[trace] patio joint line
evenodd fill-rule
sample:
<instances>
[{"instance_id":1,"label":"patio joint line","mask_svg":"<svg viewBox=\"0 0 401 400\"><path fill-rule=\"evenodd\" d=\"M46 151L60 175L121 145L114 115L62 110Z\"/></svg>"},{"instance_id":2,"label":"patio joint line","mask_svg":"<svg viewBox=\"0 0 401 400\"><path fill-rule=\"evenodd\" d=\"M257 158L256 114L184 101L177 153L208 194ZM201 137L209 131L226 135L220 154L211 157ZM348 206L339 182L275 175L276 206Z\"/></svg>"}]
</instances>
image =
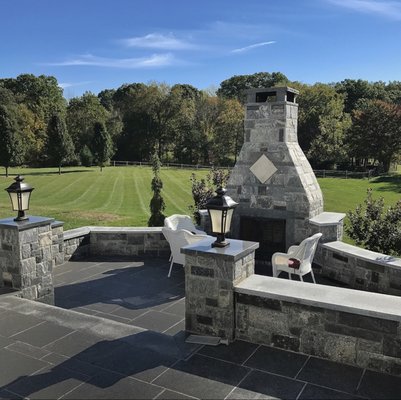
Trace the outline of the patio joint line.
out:
<instances>
[{"instance_id":1,"label":"patio joint line","mask_svg":"<svg viewBox=\"0 0 401 400\"><path fill-rule=\"evenodd\" d=\"M75 332L77 332L77 330L72 330L74 331L70 332L59 338L54 340L53 341L48 343L41 347L39 348L42 349L46 350L48 349L44 349L44 347L52 344L59 340L63 339L71 334Z\"/></svg>"},{"instance_id":2,"label":"patio joint line","mask_svg":"<svg viewBox=\"0 0 401 400\"><path fill-rule=\"evenodd\" d=\"M236 363L232 361L230 361L215 357L198 353L196 354L199 355L199 356L215 360L220 361L224 361L222 362L228 363L233 365L247 368L252 370L253 368L248 366Z\"/></svg>"},{"instance_id":3,"label":"patio joint line","mask_svg":"<svg viewBox=\"0 0 401 400\"><path fill-rule=\"evenodd\" d=\"M64 396L65 396L70 393L77 389L81 386L87 383L92 377L89 377L91 378L86 381L80 383L80 384L73 388L69 390L63 394L58 398L58 400L64 398Z\"/></svg>"},{"instance_id":4,"label":"patio joint line","mask_svg":"<svg viewBox=\"0 0 401 400\"><path fill-rule=\"evenodd\" d=\"M2 388L2 392L4 390L4 391L9 393L15 396L17 397L15 398L21 397L21 395L17 393L12 391L12 390L5 388L3 389Z\"/></svg>"},{"instance_id":5,"label":"patio joint line","mask_svg":"<svg viewBox=\"0 0 401 400\"><path fill-rule=\"evenodd\" d=\"M238 383L238 384L234 386L232 390L224 397L224 399L228 399L227 398L236 388L238 388L239 385L251 374L253 370L251 368Z\"/></svg>"},{"instance_id":6,"label":"patio joint line","mask_svg":"<svg viewBox=\"0 0 401 400\"><path fill-rule=\"evenodd\" d=\"M75 272L75 267L74 269L61 272L62 273L55 273L54 276L57 277L61 276L68 273ZM98 262L93 265L83 269L79 268L77 268L79 271L88 270L94 267L98 266L102 264L102 262ZM58 270L59 268L61 269L64 264L70 262L68 261L56 267Z\"/></svg>"},{"instance_id":7,"label":"patio joint line","mask_svg":"<svg viewBox=\"0 0 401 400\"><path fill-rule=\"evenodd\" d=\"M181 361L181 360L177 359L179 360L177 360L171 364L172 365L168 367L162 372L160 374L150 381L151 385L152 383L164 374L170 369L174 367L177 363ZM160 386L156 384L154 384L157 386ZM162 387L161 385L160 387ZM184 394L183 392L182 394Z\"/></svg>"},{"instance_id":8,"label":"patio joint line","mask_svg":"<svg viewBox=\"0 0 401 400\"><path fill-rule=\"evenodd\" d=\"M40 322L37 324L18 332L10 336L9 337L9 338L13 338L15 336L19 334L27 331L33 328L43 324L47 321L46 320L42 320L44 321ZM28 314L21 314L25 316L28 315L30 314Z\"/></svg>"},{"instance_id":9,"label":"patio joint line","mask_svg":"<svg viewBox=\"0 0 401 400\"><path fill-rule=\"evenodd\" d=\"M154 310L148 310L144 312L145 313L139 315L131 320L129 321L132 322L136 320L136 319L145 315L149 313L151 313L149 312Z\"/></svg>"},{"instance_id":10,"label":"patio joint line","mask_svg":"<svg viewBox=\"0 0 401 400\"><path fill-rule=\"evenodd\" d=\"M258 345L254 351L246 358L241 365L243 366L247 366L245 364L256 352L261 346L262 345Z\"/></svg>"},{"instance_id":11,"label":"patio joint line","mask_svg":"<svg viewBox=\"0 0 401 400\"><path fill-rule=\"evenodd\" d=\"M298 372L294 377L294 379L298 379L298 377L301 372L307 363L310 359L311 355L310 357L309 355L301 367Z\"/></svg>"},{"instance_id":12,"label":"patio joint line","mask_svg":"<svg viewBox=\"0 0 401 400\"><path fill-rule=\"evenodd\" d=\"M181 323L181 322L185 320L185 318L182 318L181 320L176 323L172 325L168 328L162 332L163 334L174 327ZM174 314L170 314L168 315L172 315Z\"/></svg>"},{"instance_id":13,"label":"patio joint line","mask_svg":"<svg viewBox=\"0 0 401 400\"><path fill-rule=\"evenodd\" d=\"M71 335L76 332L80 332L76 330L73 331L67 334L61 338L59 338L50 343L47 344L42 347L42 349L47 350L46 347L50 345L51 344L53 344L60 340L65 338ZM64 356L65 357L72 358L69 356L62 354L54 351L50 351L53 353Z\"/></svg>"},{"instance_id":14,"label":"patio joint line","mask_svg":"<svg viewBox=\"0 0 401 400\"><path fill-rule=\"evenodd\" d=\"M361 376L355 390L357 392L359 389L363 379L366 372L366 368L364 369L363 370Z\"/></svg>"},{"instance_id":15,"label":"patio joint line","mask_svg":"<svg viewBox=\"0 0 401 400\"><path fill-rule=\"evenodd\" d=\"M47 362L46 360L42 360L42 358L50 354L46 354L39 358L33 356L24 352L20 351L17 349L10 348L10 346L13 346L17 344L17 343L21 343L28 346L33 347L36 349L48 351L50 353L51 353L49 350L40 348L40 347L35 346L28 343L17 340L3 348L16 353L21 354L27 357L29 357L36 360L41 360Z\"/></svg>"},{"instance_id":16,"label":"patio joint line","mask_svg":"<svg viewBox=\"0 0 401 400\"><path fill-rule=\"evenodd\" d=\"M304 386L302 387L295 400L298 400L308 384L308 383L305 382Z\"/></svg>"},{"instance_id":17,"label":"patio joint line","mask_svg":"<svg viewBox=\"0 0 401 400\"><path fill-rule=\"evenodd\" d=\"M154 397L153 396L153 400L155 400L159 398L159 396L163 394L167 389L165 388L163 389L161 389L163 390Z\"/></svg>"}]
</instances>

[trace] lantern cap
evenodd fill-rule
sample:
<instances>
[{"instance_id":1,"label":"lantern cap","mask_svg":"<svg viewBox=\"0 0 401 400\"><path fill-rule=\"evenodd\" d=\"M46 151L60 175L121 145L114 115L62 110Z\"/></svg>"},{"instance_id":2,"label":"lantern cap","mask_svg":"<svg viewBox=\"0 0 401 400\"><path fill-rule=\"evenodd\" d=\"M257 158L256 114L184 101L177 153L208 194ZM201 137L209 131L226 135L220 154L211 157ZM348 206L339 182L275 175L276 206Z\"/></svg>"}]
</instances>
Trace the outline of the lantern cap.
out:
<instances>
[{"instance_id":1,"label":"lantern cap","mask_svg":"<svg viewBox=\"0 0 401 400\"><path fill-rule=\"evenodd\" d=\"M230 196L226 195L225 196L226 190L226 189L222 187L219 187L216 191L216 196L213 197L206 202L205 207L209 209L229 209L234 208L238 205Z\"/></svg>"},{"instance_id":2,"label":"lantern cap","mask_svg":"<svg viewBox=\"0 0 401 400\"><path fill-rule=\"evenodd\" d=\"M19 175L14 178L15 182L12 183L9 187L5 189L8 193L28 192L31 192L34 188L30 185L28 183L24 183L24 177L20 175Z\"/></svg>"}]
</instances>

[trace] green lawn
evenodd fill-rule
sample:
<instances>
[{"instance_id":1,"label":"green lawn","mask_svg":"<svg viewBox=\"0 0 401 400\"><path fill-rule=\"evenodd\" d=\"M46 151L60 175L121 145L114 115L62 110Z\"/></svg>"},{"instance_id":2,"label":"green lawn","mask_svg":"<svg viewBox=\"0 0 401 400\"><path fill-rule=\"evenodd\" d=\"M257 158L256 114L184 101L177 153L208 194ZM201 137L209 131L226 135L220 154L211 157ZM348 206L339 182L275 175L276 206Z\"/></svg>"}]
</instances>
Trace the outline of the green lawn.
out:
<instances>
[{"instance_id":1,"label":"green lawn","mask_svg":"<svg viewBox=\"0 0 401 400\"><path fill-rule=\"evenodd\" d=\"M13 182L14 175L18 173L22 174L27 182L35 188L32 194L29 214L52 217L65 222L64 228L68 229L88 225L119 226L147 226L147 222L150 215L149 204L152 195L150 185L153 174L150 167L106 167L101 173L99 168L63 168L61 176L52 168L30 169L11 169L9 178L0 175L1 187L5 189ZM165 213L169 215L174 213L189 214L188 206L192 203L190 176L193 171L181 169L161 169L161 176L164 186L163 195L166 205ZM9 217L13 214L7 192L0 189L0 218ZM197 176L206 175L207 171L195 171Z\"/></svg>"},{"instance_id":2,"label":"green lawn","mask_svg":"<svg viewBox=\"0 0 401 400\"><path fill-rule=\"evenodd\" d=\"M64 168L60 177L55 168L41 169L10 169L12 176L5 178L4 174L0 176L0 188L5 189L13 182L13 177L18 173L22 174L35 189L32 193L30 214L52 217L65 222L65 230L86 225L121 226L146 226L149 215L149 204L151 196L150 183L153 175L150 167L130 167L106 167L102 172L97 168ZM325 201L325 211L347 212L354 209L356 205L363 202L367 188L372 187L375 196L383 196L387 204L394 204L401 197L401 174L390 178L382 178L371 180L325 178L319 179ZM163 168L160 173L164 185L163 196L167 207L165 213L169 215L176 213L189 214L188 206L192 204L190 176L193 171L198 177L206 175L207 171ZM8 195L5 190L0 190L0 218L10 217L15 214L11 211Z\"/></svg>"}]
</instances>

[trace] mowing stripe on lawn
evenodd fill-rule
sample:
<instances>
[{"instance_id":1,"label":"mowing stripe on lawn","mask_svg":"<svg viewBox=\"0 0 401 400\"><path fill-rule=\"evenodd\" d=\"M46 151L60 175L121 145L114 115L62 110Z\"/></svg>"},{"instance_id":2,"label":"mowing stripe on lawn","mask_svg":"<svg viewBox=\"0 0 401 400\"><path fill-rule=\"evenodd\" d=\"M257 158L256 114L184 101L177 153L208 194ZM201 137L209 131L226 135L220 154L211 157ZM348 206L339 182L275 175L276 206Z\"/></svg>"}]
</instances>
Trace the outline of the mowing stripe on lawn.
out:
<instances>
[{"instance_id":1,"label":"mowing stripe on lawn","mask_svg":"<svg viewBox=\"0 0 401 400\"><path fill-rule=\"evenodd\" d=\"M142 211L146 216L150 216L150 212L149 208L146 204L145 206L145 201L143 196L144 192L145 184L143 177L143 176L138 174L134 179L134 183L138 200L140 207Z\"/></svg>"},{"instance_id":2,"label":"mowing stripe on lawn","mask_svg":"<svg viewBox=\"0 0 401 400\"><path fill-rule=\"evenodd\" d=\"M125 187L124 182L122 171L118 171L118 174L114 181L112 189L108 193L108 198L104 201L102 205L92 210L97 211L105 211L103 210L109 211L109 207L112 205L111 209L115 212L120 208L123 201ZM116 189L118 184L118 189Z\"/></svg>"}]
</instances>

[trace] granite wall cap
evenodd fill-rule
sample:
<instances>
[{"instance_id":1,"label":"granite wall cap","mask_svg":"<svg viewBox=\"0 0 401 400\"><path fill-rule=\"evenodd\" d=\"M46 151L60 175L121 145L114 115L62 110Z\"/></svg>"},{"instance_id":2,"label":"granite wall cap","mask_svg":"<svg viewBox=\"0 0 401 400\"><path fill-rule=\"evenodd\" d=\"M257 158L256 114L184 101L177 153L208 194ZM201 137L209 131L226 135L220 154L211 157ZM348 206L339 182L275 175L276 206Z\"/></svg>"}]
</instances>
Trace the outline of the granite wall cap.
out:
<instances>
[{"instance_id":1,"label":"granite wall cap","mask_svg":"<svg viewBox=\"0 0 401 400\"><path fill-rule=\"evenodd\" d=\"M162 227L113 227L93 226L88 226L87 228L89 229L91 233L143 233L162 232Z\"/></svg>"},{"instance_id":2,"label":"granite wall cap","mask_svg":"<svg viewBox=\"0 0 401 400\"><path fill-rule=\"evenodd\" d=\"M365 260L366 261L373 262L377 264L399 268L401 268L401 258L399 258L381 253L376 252L368 250L339 241L327 242L329 243L320 244L321 247L340 254Z\"/></svg>"},{"instance_id":3,"label":"granite wall cap","mask_svg":"<svg viewBox=\"0 0 401 400\"><path fill-rule=\"evenodd\" d=\"M88 235L92 233L115 233L113 234L122 233L162 233L162 227L110 227L90 226L86 226L65 231L64 232L64 240L67 240Z\"/></svg>"},{"instance_id":4,"label":"granite wall cap","mask_svg":"<svg viewBox=\"0 0 401 400\"><path fill-rule=\"evenodd\" d=\"M0 220L0 228L5 229L15 229L19 231L22 231L53 223L56 219L52 218L37 216L28 216L29 218L28 220L20 221L14 221L14 217L3 219Z\"/></svg>"},{"instance_id":5,"label":"granite wall cap","mask_svg":"<svg viewBox=\"0 0 401 400\"><path fill-rule=\"evenodd\" d=\"M316 284L257 275L252 275L234 287L234 291L239 293L284 301L338 311L395 321L401 321L401 297L382 294Z\"/></svg>"},{"instance_id":6,"label":"granite wall cap","mask_svg":"<svg viewBox=\"0 0 401 400\"><path fill-rule=\"evenodd\" d=\"M310 224L314 225L323 226L337 224L341 222L346 216L347 215L343 213L329 212L323 212L318 215L314 217L309 220Z\"/></svg>"},{"instance_id":7,"label":"granite wall cap","mask_svg":"<svg viewBox=\"0 0 401 400\"><path fill-rule=\"evenodd\" d=\"M187 245L181 248L181 253L191 255L197 255L201 254L206 255L215 255L222 258L229 259L235 262L239 259L253 252L259 248L259 243L255 242L245 241L233 239L227 239L231 244L223 248L211 247L211 244L217 239L214 237L209 236L209 237L202 240L194 244Z\"/></svg>"},{"instance_id":8,"label":"granite wall cap","mask_svg":"<svg viewBox=\"0 0 401 400\"><path fill-rule=\"evenodd\" d=\"M79 228L72 229L70 230L64 231L64 240L67 240L79 237L85 236L90 234L90 230L89 227L81 227Z\"/></svg>"}]
</instances>

